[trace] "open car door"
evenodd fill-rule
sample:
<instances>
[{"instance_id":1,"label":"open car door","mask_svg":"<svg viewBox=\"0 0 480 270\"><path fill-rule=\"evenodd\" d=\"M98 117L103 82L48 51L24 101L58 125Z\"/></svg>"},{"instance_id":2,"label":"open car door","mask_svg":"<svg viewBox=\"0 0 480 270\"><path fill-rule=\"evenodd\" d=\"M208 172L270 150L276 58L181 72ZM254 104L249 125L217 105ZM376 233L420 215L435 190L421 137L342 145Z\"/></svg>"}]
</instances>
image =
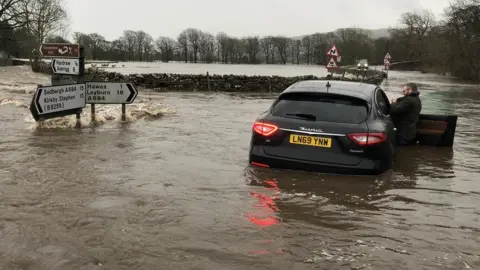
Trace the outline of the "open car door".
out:
<instances>
[{"instance_id":1,"label":"open car door","mask_svg":"<svg viewBox=\"0 0 480 270\"><path fill-rule=\"evenodd\" d=\"M457 120L458 117L454 115L437 115L421 114L419 120L417 124L417 135L416 139L419 145L424 145L442 147L452 147L453 145L456 130Z\"/></svg>"}]
</instances>

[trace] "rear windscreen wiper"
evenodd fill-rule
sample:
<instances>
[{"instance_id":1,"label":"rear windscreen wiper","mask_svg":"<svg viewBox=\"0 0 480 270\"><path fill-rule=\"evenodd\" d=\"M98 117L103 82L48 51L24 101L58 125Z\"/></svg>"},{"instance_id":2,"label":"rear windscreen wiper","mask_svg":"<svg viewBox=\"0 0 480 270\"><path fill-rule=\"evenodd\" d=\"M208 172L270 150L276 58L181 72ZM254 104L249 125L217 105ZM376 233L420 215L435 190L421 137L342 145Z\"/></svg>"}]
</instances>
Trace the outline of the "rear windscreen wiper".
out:
<instances>
[{"instance_id":1,"label":"rear windscreen wiper","mask_svg":"<svg viewBox=\"0 0 480 270\"><path fill-rule=\"evenodd\" d=\"M287 116L293 116L301 118L304 118L309 120L316 121L316 116L311 114L297 113L293 113L291 114L284 114Z\"/></svg>"}]
</instances>

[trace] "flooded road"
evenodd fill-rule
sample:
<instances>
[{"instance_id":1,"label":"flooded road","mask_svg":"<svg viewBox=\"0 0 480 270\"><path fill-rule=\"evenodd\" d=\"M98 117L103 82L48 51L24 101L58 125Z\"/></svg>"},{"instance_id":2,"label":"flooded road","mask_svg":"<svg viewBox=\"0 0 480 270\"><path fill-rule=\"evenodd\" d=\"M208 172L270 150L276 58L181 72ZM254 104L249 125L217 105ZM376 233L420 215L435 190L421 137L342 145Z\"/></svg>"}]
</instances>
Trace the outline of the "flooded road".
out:
<instances>
[{"instance_id":1,"label":"flooded road","mask_svg":"<svg viewBox=\"0 0 480 270\"><path fill-rule=\"evenodd\" d=\"M119 123L120 106L98 106L100 123L89 125L88 106L83 116L85 127L79 130L72 129L74 118L51 120L38 129L27 108L36 84L48 82L48 77L30 73L27 68L2 68L0 72L0 151L0 269L350 269L480 269L480 131L480 87L433 75L393 71L384 86L390 97L399 96L401 84L410 80L419 83L425 113L452 113L460 116L453 149L407 148L400 153L394 170L377 177L333 176L300 172L248 168L248 149L252 122L271 104L273 96L222 94L141 92L134 105L127 105L129 123Z\"/></svg>"}]
</instances>

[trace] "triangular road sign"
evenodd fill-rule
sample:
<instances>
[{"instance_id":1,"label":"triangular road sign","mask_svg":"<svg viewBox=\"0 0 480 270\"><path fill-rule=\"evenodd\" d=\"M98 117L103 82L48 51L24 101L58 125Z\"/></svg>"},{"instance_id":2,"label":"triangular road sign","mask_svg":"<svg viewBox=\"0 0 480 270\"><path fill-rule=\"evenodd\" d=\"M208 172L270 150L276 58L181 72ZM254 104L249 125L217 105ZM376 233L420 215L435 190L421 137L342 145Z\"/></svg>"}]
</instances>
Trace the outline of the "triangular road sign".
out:
<instances>
[{"instance_id":1,"label":"triangular road sign","mask_svg":"<svg viewBox=\"0 0 480 270\"><path fill-rule=\"evenodd\" d=\"M391 64L389 60L390 59L384 59L384 65L390 65Z\"/></svg>"},{"instance_id":2,"label":"triangular road sign","mask_svg":"<svg viewBox=\"0 0 480 270\"><path fill-rule=\"evenodd\" d=\"M385 59L391 59L391 55L387 52L387 53L384 58Z\"/></svg>"},{"instance_id":3,"label":"triangular road sign","mask_svg":"<svg viewBox=\"0 0 480 270\"><path fill-rule=\"evenodd\" d=\"M332 56L326 66L327 70L328 69L338 68L338 66L334 58Z\"/></svg>"},{"instance_id":4,"label":"triangular road sign","mask_svg":"<svg viewBox=\"0 0 480 270\"><path fill-rule=\"evenodd\" d=\"M335 44L334 44L327 53L326 55L328 56L337 57L340 55L337 48Z\"/></svg>"}]
</instances>

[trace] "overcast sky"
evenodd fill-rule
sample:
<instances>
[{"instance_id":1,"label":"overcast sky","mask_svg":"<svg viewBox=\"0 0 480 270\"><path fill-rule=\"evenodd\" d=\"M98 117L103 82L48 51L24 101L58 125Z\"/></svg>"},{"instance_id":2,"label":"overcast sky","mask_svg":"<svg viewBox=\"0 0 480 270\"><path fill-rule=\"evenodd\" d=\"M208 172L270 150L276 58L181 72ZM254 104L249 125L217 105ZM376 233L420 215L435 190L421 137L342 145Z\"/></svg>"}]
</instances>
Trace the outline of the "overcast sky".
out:
<instances>
[{"instance_id":1,"label":"overcast sky","mask_svg":"<svg viewBox=\"0 0 480 270\"><path fill-rule=\"evenodd\" d=\"M259 35L277 35L296 36L318 32L326 32L345 27L357 27L374 29L387 27L396 25L400 14L404 12L425 9L431 10L439 18L451 0L294 0L156 0L64 0L71 20L70 32L98 33L110 40L117 38L127 29L134 30L142 30L150 34L155 39L160 36L169 36L175 39L184 28L192 27L213 33L223 31L234 36Z\"/></svg>"}]
</instances>

